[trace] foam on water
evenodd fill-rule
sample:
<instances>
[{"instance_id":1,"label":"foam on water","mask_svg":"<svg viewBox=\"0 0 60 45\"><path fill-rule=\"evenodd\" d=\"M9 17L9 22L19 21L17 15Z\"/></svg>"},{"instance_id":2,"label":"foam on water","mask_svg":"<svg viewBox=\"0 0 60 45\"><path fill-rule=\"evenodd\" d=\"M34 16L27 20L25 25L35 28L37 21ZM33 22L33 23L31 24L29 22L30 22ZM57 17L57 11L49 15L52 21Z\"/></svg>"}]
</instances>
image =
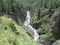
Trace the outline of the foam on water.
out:
<instances>
[{"instance_id":1,"label":"foam on water","mask_svg":"<svg viewBox=\"0 0 60 45\"><path fill-rule=\"evenodd\" d=\"M24 23L24 27L25 25L28 29L28 32L32 35L35 41L37 41L39 37L38 33L37 33L36 29L33 28L30 24L30 18L31 14L30 16L30 11L27 11L27 14L26 19Z\"/></svg>"}]
</instances>

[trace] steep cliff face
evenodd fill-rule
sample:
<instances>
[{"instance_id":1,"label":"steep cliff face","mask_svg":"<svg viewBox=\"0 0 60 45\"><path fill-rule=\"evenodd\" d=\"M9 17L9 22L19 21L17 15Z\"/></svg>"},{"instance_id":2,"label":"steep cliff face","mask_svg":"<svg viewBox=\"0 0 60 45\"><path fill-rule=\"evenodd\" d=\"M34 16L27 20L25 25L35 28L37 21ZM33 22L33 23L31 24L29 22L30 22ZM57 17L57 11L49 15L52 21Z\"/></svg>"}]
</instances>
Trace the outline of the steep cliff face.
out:
<instances>
[{"instance_id":1,"label":"steep cliff face","mask_svg":"<svg viewBox=\"0 0 60 45\"><path fill-rule=\"evenodd\" d=\"M40 10L41 11L39 15L41 16L42 15L42 17L40 17L40 19L38 19L37 15L34 15L32 17L35 17L35 18L33 18L32 22L33 21L32 25L34 28L39 29L37 30L40 35L40 39L46 40L44 41L53 42L57 40L60 39L60 11L58 9L52 9L51 11L53 11L52 14L50 14L49 10L47 9L47 11L46 11L46 9L44 9L42 14L42 10ZM38 14L36 11L35 14ZM47 12L48 11L48 13ZM45 13L44 13L45 12ZM51 16L50 16L51 15Z\"/></svg>"},{"instance_id":2,"label":"steep cliff face","mask_svg":"<svg viewBox=\"0 0 60 45\"><path fill-rule=\"evenodd\" d=\"M55 39L59 39L60 37L60 11L55 11L55 13L54 13L52 18L51 19L51 28L52 32L55 37Z\"/></svg>"}]
</instances>

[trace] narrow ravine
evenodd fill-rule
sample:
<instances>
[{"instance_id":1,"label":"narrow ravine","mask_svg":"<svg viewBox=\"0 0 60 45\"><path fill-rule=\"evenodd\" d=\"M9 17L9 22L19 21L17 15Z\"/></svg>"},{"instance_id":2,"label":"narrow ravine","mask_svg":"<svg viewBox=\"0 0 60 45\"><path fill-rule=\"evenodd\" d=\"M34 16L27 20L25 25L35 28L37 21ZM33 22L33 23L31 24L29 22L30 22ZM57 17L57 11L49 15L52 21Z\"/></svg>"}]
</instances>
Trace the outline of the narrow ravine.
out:
<instances>
[{"instance_id":1,"label":"narrow ravine","mask_svg":"<svg viewBox=\"0 0 60 45\"><path fill-rule=\"evenodd\" d=\"M33 28L30 24L30 15L31 17L30 11L27 11L27 14L26 19L24 23L24 26L27 27L28 31L28 34L29 32L31 36L32 35L34 41L37 41L39 38L39 36L36 30L36 29Z\"/></svg>"}]
</instances>

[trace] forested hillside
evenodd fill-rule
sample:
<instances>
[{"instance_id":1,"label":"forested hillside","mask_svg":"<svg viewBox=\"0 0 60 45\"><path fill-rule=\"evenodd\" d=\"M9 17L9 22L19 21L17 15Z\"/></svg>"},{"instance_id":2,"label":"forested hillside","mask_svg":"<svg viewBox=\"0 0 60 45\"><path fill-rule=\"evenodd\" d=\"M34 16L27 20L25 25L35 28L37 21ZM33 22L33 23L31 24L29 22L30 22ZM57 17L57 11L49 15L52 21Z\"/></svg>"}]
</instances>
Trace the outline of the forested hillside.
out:
<instances>
[{"instance_id":1,"label":"forested hillside","mask_svg":"<svg viewBox=\"0 0 60 45\"><path fill-rule=\"evenodd\" d=\"M60 45L60 0L0 0L0 45ZM31 15L30 20L31 21L29 25L31 25L35 30L36 28L36 31L39 36L39 37L38 41L34 41L33 38L34 37L30 35L28 31L28 27L25 27L24 24L25 20L29 18L25 18L27 17L27 11L30 11L30 17Z\"/></svg>"}]
</instances>

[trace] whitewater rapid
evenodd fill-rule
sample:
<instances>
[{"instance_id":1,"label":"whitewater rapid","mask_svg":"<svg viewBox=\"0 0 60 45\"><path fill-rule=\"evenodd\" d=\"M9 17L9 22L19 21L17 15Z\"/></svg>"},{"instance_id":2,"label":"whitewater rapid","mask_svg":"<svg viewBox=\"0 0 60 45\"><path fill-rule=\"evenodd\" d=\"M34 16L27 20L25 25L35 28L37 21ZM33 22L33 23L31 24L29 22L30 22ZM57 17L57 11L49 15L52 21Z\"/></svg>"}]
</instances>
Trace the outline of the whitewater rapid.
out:
<instances>
[{"instance_id":1,"label":"whitewater rapid","mask_svg":"<svg viewBox=\"0 0 60 45\"><path fill-rule=\"evenodd\" d=\"M39 36L36 30L36 29L33 28L30 24L30 15L31 17L30 11L27 11L27 14L26 19L24 23L24 26L27 27L28 31L28 33L30 33L33 37L35 42L36 41L39 39Z\"/></svg>"}]
</instances>

